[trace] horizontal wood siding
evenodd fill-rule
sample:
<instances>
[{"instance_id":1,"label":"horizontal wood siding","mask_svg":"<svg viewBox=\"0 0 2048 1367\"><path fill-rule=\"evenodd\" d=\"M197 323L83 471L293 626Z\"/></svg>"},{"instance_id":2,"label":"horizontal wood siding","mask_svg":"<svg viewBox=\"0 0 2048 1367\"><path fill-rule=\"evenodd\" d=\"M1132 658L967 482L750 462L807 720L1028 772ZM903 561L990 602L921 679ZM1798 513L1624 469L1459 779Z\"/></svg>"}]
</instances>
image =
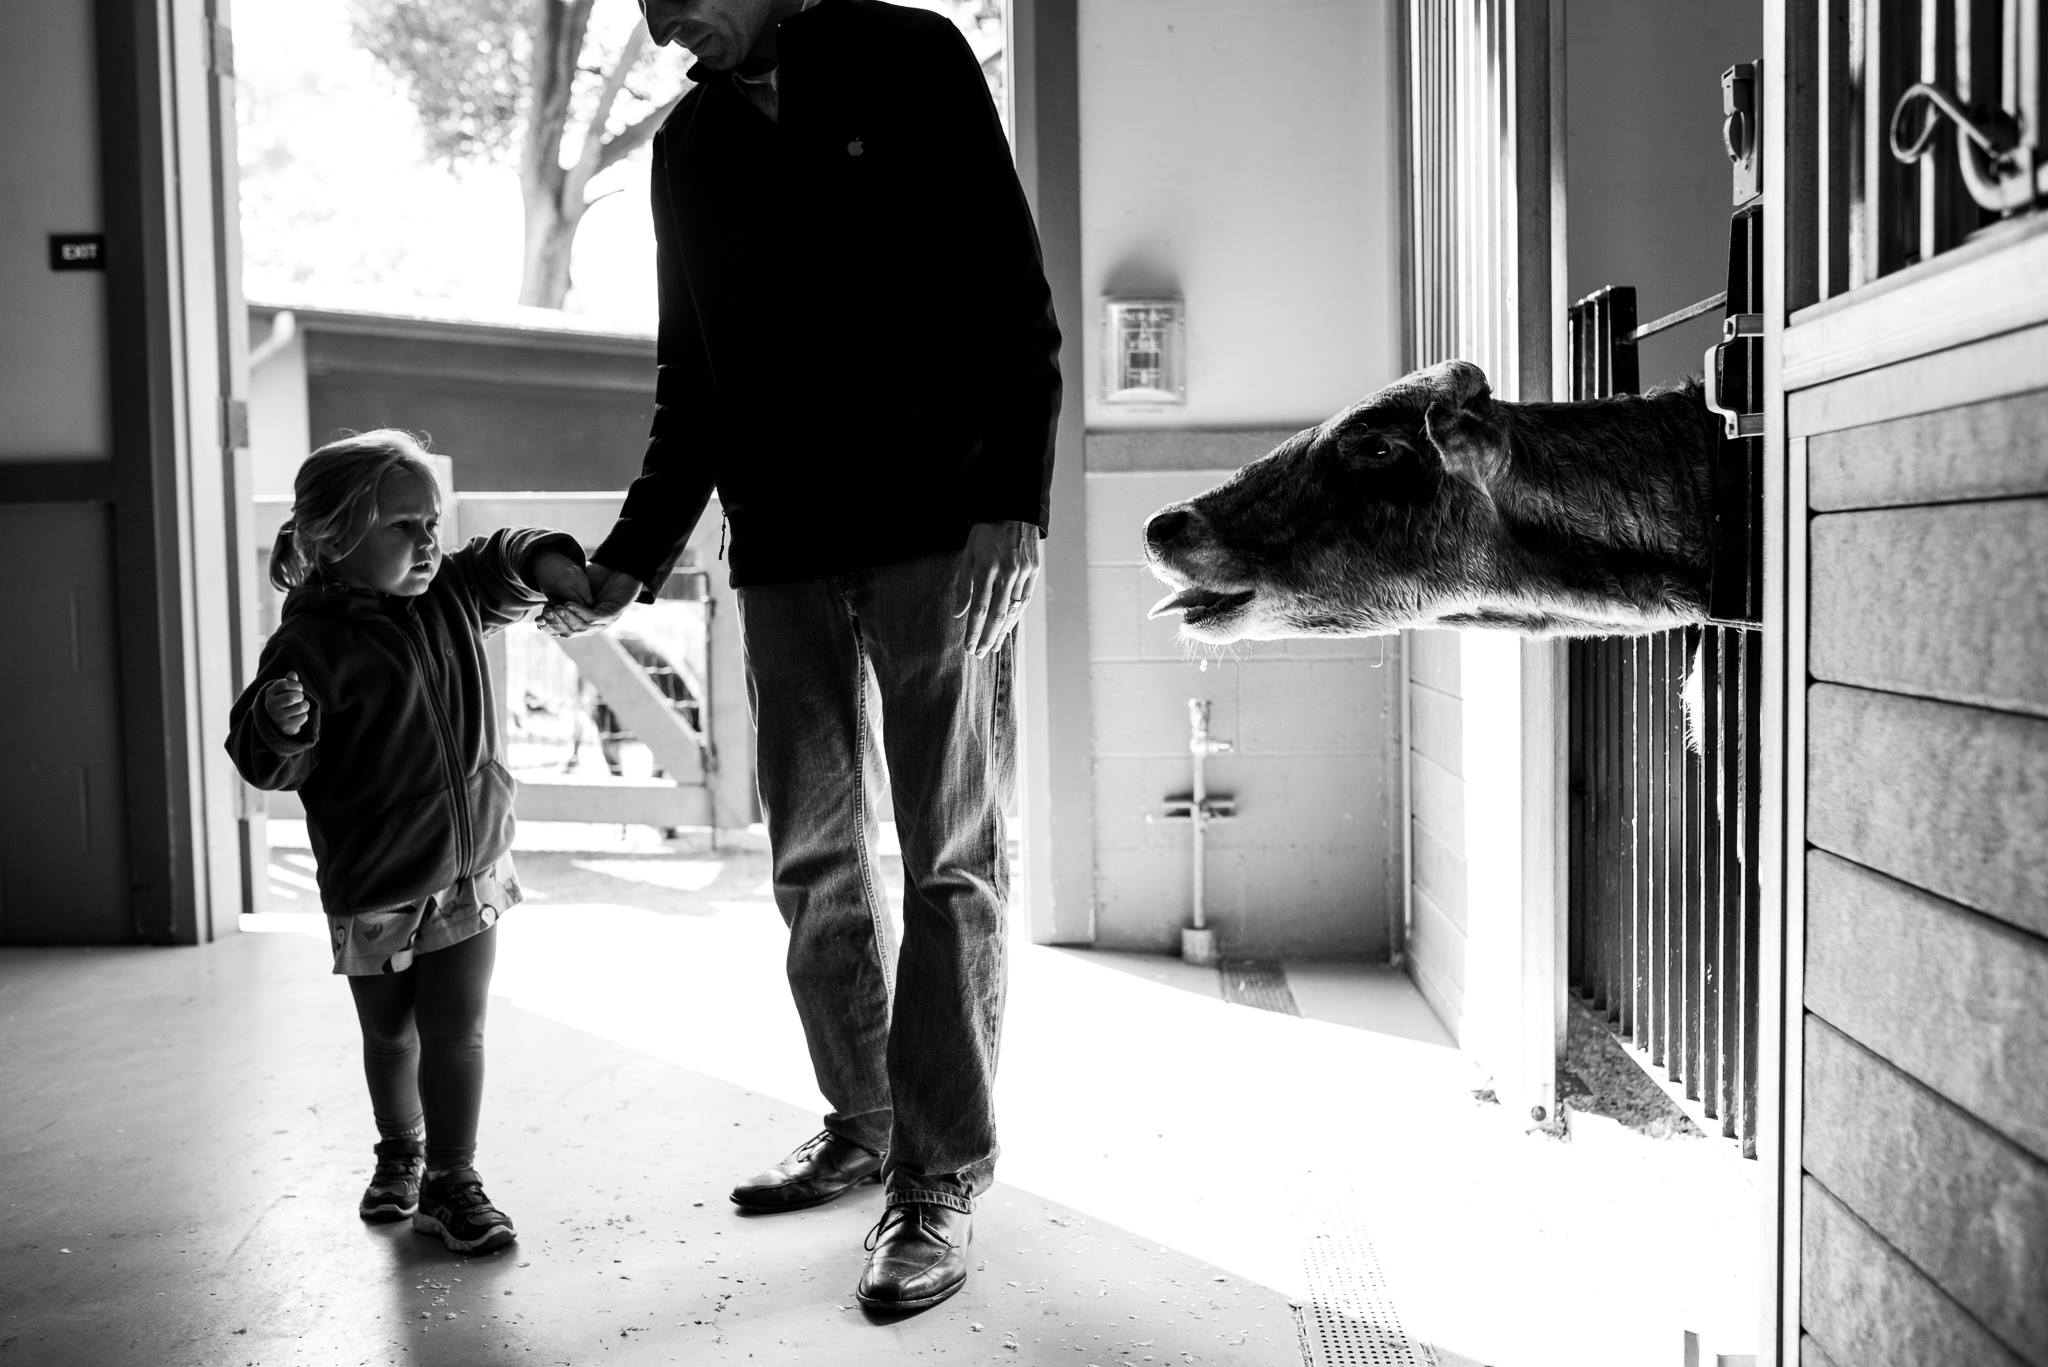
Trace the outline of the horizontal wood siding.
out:
<instances>
[{"instance_id":1,"label":"horizontal wood siding","mask_svg":"<svg viewBox=\"0 0 2048 1367\"><path fill-rule=\"evenodd\" d=\"M2037 652L2048 635L2048 498L1827 515L1814 519L1811 530L1811 672L1819 679L2048 717L2048 671Z\"/></svg>"},{"instance_id":2,"label":"horizontal wood siding","mask_svg":"<svg viewBox=\"0 0 2048 1367\"><path fill-rule=\"evenodd\" d=\"M1805 1150L1809 1174L1866 1221L1874 1232L2027 1362L2048 1362L2048 1166L1820 1020L1809 1015L1806 1032L1805 1116L1814 1137Z\"/></svg>"},{"instance_id":3,"label":"horizontal wood siding","mask_svg":"<svg viewBox=\"0 0 2048 1367\"><path fill-rule=\"evenodd\" d=\"M1461 813L1463 809L1463 781L1458 775L1418 750L1410 755L1413 805L1419 821L1450 855L1463 859L1465 855L1465 831L1463 821L1443 821L1439 819L1444 813Z\"/></svg>"},{"instance_id":4,"label":"horizontal wood siding","mask_svg":"<svg viewBox=\"0 0 2048 1367\"><path fill-rule=\"evenodd\" d=\"M1431 897L1449 921L1463 931L1466 925L1467 878L1464 860L1417 817L1413 834L1413 874L1416 890Z\"/></svg>"},{"instance_id":5,"label":"horizontal wood siding","mask_svg":"<svg viewBox=\"0 0 2048 1367\"><path fill-rule=\"evenodd\" d=\"M1461 668L1461 651L1459 635L1456 631L1435 630L1409 633L1406 638L1411 660L1411 678L1437 691L1454 697L1460 694Z\"/></svg>"},{"instance_id":6,"label":"horizontal wood siding","mask_svg":"<svg viewBox=\"0 0 2048 1367\"><path fill-rule=\"evenodd\" d=\"M2045 381L2043 356L2048 354L2048 324L1992 337L1925 358L1912 366L1850 375L1788 395L1786 422L1789 437L1813 436L2041 390ZM1898 372L1909 369L1910 383Z\"/></svg>"},{"instance_id":7,"label":"horizontal wood siding","mask_svg":"<svg viewBox=\"0 0 2048 1367\"><path fill-rule=\"evenodd\" d=\"M1807 860L1806 1006L1826 1021L2043 1160L2048 1157L2048 1019L2048 942L1827 853L1813 851Z\"/></svg>"},{"instance_id":8,"label":"horizontal wood siding","mask_svg":"<svg viewBox=\"0 0 2048 1367\"><path fill-rule=\"evenodd\" d=\"M2031 229L2026 253L1969 247L1969 269L1945 277L1917 267L1913 288L1931 302L1956 289L1953 317L1997 314L1999 324L1942 349L1874 368L1859 329L1903 326L1899 288L1846 297L1786 331L1788 432L1804 444L1805 579L1793 588L1804 608L1804 850L1794 1108L1801 1170L1794 1185L1800 1361L1810 1367L2048 1367L2048 320L1984 295L2041 252L2048 236ZM2031 280L2012 294L2043 294Z\"/></svg>"},{"instance_id":9,"label":"horizontal wood siding","mask_svg":"<svg viewBox=\"0 0 2048 1367\"><path fill-rule=\"evenodd\" d=\"M1815 435L1809 443L1810 502L1815 511L1941 503L2048 493L2048 393L2040 392L1986 401Z\"/></svg>"},{"instance_id":10,"label":"horizontal wood siding","mask_svg":"<svg viewBox=\"0 0 2048 1367\"><path fill-rule=\"evenodd\" d=\"M1406 632L1408 712L1408 764L1410 842L1408 951L1412 974L1420 990L1456 1039L1464 1035L1467 926L1466 820L1460 640L1455 631Z\"/></svg>"},{"instance_id":11,"label":"horizontal wood siding","mask_svg":"<svg viewBox=\"0 0 2048 1367\"><path fill-rule=\"evenodd\" d=\"M1858 1367L2038 1367L2013 1354L1973 1317L1888 1244L1810 1175L1802 1190L1802 1237L1801 1322L1836 1363Z\"/></svg>"},{"instance_id":12,"label":"horizontal wood siding","mask_svg":"<svg viewBox=\"0 0 2048 1367\"><path fill-rule=\"evenodd\" d=\"M1462 925L1450 917L1422 887L1412 889L1412 917L1409 927L1411 962L1418 987L1447 1027L1464 1019L1467 937Z\"/></svg>"},{"instance_id":13,"label":"horizontal wood siding","mask_svg":"<svg viewBox=\"0 0 2048 1367\"><path fill-rule=\"evenodd\" d=\"M1810 1335L1802 1335L1800 1344L1799 1367L1837 1367L1833 1361Z\"/></svg>"},{"instance_id":14,"label":"horizontal wood siding","mask_svg":"<svg viewBox=\"0 0 2048 1367\"><path fill-rule=\"evenodd\" d=\"M1463 777L1463 727L1461 701L1457 696L1411 681L1410 724L1410 746L1417 754L1427 757L1453 777Z\"/></svg>"},{"instance_id":15,"label":"horizontal wood siding","mask_svg":"<svg viewBox=\"0 0 2048 1367\"><path fill-rule=\"evenodd\" d=\"M1823 683L1809 691L1807 839L1813 844L2039 934L2048 935L2048 721Z\"/></svg>"}]
</instances>

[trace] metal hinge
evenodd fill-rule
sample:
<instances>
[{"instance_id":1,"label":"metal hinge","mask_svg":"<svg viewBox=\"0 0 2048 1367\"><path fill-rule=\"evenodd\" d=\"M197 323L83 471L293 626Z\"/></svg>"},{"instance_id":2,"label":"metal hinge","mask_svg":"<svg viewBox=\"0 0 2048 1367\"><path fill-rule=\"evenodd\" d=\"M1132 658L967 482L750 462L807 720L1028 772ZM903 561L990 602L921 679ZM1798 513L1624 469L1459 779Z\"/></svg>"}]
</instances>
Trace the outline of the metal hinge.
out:
<instances>
[{"instance_id":1,"label":"metal hinge","mask_svg":"<svg viewBox=\"0 0 2048 1367\"><path fill-rule=\"evenodd\" d=\"M249 426L248 407L246 401L238 396L223 395L220 404L220 419L221 441L224 450L231 452L242 450L249 446Z\"/></svg>"},{"instance_id":2,"label":"metal hinge","mask_svg":"<svg viewBox=\"0 0 2048 1367\"><path fill-rule=\"evenodd\" d=\"M235 74L233 37L231 27L214 19L209 22L209 73L223 79L234 79Z\"/></svg>"},{"instance_id":3,"label":"metal hinge","mask_svg":"<svg viewBox=\"0 0 2048 1367\"><path fill-rule=\"evenodd\" d=\"M1732 166L1731 196L1733 205L1740 207L1760 195L1763 188L1761 150L1759 63L1739 63L1724 71L1721 78L1723 94L1723 144Z\"/></svg>"}]
</instances>

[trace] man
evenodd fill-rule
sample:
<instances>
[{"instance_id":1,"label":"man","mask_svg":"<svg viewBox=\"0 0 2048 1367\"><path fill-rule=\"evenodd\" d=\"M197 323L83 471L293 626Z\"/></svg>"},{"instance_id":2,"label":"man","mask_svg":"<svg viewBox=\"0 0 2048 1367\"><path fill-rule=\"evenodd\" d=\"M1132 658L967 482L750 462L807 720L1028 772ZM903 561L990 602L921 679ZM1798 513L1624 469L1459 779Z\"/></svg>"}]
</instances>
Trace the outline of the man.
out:
<instances>
[{"instance_id":1,"label":"man","mask_svg":"<svg viewBox=\"0 0 2048 1367\"><path fill-rule=\"evenodd\" d=\"M873 0L641 0L653 38L691 51L695 85L654 140L653 198L661 308L656 409L643 470L589 569L594 605L552 609L554 628L572 633L607 623L664 579L716 487L727 518L778 906L789 927L788 974L828 1112L823 1132L731 1194L741 1209L762 1214L816 1205L878 1176L887 1193L856 1295L869 1308L911 1310L938 1303L965 1282L972 1209L997 1159L992 1093L1005 984L1006 808L1014 773L1013 632L1037 580L1059 399L1058 335L1034 229L978 62L947 19ZM879 893L876 821L885 762L907 878L900 956Z\"/></svg>"}]
</instances>

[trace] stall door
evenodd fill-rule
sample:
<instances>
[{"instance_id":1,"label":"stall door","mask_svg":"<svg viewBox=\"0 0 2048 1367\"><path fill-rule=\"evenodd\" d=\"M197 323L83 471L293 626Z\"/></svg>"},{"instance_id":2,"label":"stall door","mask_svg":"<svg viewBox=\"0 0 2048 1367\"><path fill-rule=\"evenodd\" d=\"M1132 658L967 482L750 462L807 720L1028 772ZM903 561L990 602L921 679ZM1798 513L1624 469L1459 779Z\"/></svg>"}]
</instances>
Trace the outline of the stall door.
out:
<instances>
[{"instance_id":1,"label":"stall door","mask_svg":"<svg viewBox=\"0 0 2048 1367\"><path fill-rule=\"evenodd\" d=\"M2039 0L1915 3L1827 0L1790 18L1791 89L1812 92L1808 141L1790 145L1817 188L1798 239L1782 353L1793 591L1789 760L1795 783L1788 955L1785 1360L1842 1367L1924 1367L1935 1363L2048 1364L2048 229Z\"/></svg>"}]
</instances>

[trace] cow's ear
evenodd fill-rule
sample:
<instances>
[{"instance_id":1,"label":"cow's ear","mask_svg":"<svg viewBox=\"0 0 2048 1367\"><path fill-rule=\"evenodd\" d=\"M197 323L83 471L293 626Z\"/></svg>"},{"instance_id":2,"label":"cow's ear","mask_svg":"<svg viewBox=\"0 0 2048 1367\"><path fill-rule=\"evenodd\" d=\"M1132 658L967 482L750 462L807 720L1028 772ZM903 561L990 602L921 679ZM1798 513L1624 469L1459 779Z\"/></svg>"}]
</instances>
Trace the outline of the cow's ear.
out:
<instances>
[{"instance_id":1,"label":"cow's ear","mask_svg":"<svg viewBox=\"0 0 2048 1367\"><path fill-rule=\"evenodd\" d=\"M1491 396L1489 382L1483 370L1472 362L1455 359L1439 363L1431 377L1435 403L1443 404L1453 411L1481 410L1491 406Z\"/></svg>"},{"instance_id":2,"label":"cow's ear","mask_svg":"<svg viewBox=\"0 0 2048 1367\"><path fill-rule=\"evenodd\" d=\"M1489 480L1502 463L1503 449L1502 433L1489 400L1462 406L1440 400L1431 402L1425 412L1423 426L1427 438L1446 468L1482 484Z\"/></svg>"},{"instance_id":3,"label":"cow's ear","mask_svg":"<svg viewBox=\"0 0 2048 1367\"><path fill-rule=\"evenodd\" d=\"M1454 359L1440 363L1425 373L1430 397L1424 412L1423 429L1430 446L1446 468L1483 483L1492 469L1496 414L1485 372L1473 362Z\"/></svg>"}]
</instances>

